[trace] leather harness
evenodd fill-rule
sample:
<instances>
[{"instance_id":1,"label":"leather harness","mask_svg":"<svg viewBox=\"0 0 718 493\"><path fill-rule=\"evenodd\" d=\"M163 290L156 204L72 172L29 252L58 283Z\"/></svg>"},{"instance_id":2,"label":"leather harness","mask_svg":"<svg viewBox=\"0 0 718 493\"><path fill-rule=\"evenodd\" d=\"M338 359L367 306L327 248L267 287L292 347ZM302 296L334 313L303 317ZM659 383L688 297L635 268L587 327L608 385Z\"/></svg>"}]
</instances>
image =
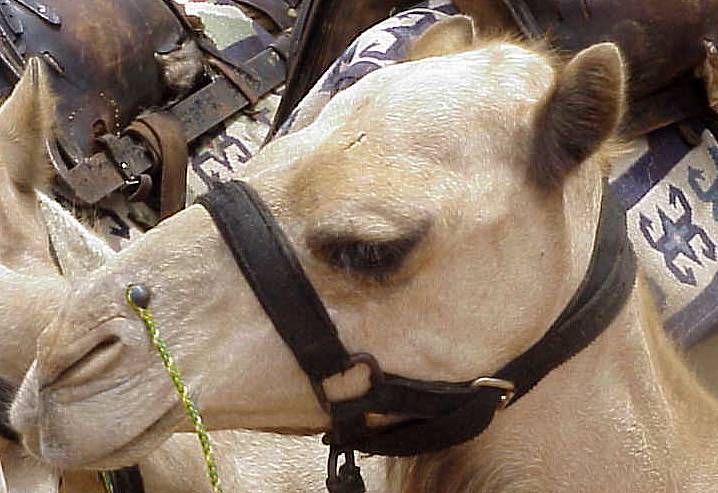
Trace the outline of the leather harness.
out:
<instances>
[{"instance_id":1,"label":"leather harness","mask_svg":"<svg viewBox=\"0 0 718 493\"><path fill-rule=\"evenodd\" d=\"M586 347L608 327L624 306L633 288L636 272L636 259L627 236L625 214L605 183L595 247L583 282L563 312L537 343L489 377L481 377L465 382L422 381L384 373L372 354L350 354L339 339L337 330L321 300L301 266L288 239L257 193L246 182L234 181L219 186L197 200L208 210L245 277L278 333L293 352L300 366L310 379L320 404L331 416L332 427L325 440L330 446L328 489L331 493L360 493L366 490L353 457L355 451L388 456L407 456L436 451L459 444L478 436L489 426L496 411L512 405L552 371ZM371 369L371 388L364 396L340 402L327 401L322 385L327 378L345 372L362 363ZM399 424L377 428L367 427L367 413L402 416L406 419ZM346 462L337 472L338 457L345 454Z\"/></svg>"}]
</instances>

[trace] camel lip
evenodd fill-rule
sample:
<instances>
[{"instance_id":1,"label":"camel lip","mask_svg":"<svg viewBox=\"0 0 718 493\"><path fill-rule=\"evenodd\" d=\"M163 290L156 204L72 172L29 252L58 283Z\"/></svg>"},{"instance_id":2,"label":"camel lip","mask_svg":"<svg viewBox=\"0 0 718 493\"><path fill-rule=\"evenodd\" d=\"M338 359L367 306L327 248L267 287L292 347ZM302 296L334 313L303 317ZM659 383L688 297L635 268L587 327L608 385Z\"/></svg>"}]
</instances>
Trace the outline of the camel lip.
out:
<instances>
[{"instance_id":1,"label":"camel lip","mask_svg":"<svg viewBox=\"0 0 718 493\"><path fill-rule=\"evenodd\" d=\"M126 467L134 464L138 460L113 460L113 457L132 455L134 450L142 450L143 445L152 443L154 437L169 434L173 431L175 424L184 414L184 410L180 404L176 403L169 408L153 422L124 443L97 458L87 462L66 457L56 458L50 454L46 454L43 446L41 444L41 459L62 469L77 468L102 470Z\"/></svg>"}]
</instances>

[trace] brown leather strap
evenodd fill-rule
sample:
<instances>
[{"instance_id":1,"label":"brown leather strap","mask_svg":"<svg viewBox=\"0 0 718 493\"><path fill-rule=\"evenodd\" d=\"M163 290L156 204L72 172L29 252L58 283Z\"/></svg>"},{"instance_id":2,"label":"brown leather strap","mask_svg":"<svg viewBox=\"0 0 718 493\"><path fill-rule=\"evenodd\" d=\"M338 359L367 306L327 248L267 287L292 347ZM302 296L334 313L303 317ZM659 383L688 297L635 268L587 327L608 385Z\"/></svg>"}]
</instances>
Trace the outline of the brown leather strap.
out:
<instances>
[{"instance_id":1,"label":"brown leather strap","mask_svg":"<svg viewBox=\"0 0 718 493\"><path fill-rule=\"evenodd\" d=\"M155 112L137 118L128 128L126 132L140 137L156 163L161 166L160 219L164 219L176 213L185 207L186 193L186 178L188 159L187 141L181 121L171 113L165 112Z\"/></svg>"}]
</instances>

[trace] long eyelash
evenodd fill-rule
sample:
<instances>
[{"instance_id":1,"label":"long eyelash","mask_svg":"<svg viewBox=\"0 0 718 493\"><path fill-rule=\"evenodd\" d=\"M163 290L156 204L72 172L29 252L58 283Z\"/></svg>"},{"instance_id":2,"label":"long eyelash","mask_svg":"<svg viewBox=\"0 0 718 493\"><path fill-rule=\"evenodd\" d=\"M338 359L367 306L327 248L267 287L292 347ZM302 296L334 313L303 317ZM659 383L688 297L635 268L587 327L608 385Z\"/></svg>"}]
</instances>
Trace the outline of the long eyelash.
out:
<instances>
[{"instance_id":1,"label":"long eyelash","mask_svg":"<svg viewBox=\"0 0 718 493\"><path fill-rule=\"evenodd\" d=\"M367 274L380 278L392 273L399 269L406 257L418 243L420 237L413 237L387 241L365 241L353 239L338 240L315 249L329 264L346 271Z\"/></svg>"}]
</instances>

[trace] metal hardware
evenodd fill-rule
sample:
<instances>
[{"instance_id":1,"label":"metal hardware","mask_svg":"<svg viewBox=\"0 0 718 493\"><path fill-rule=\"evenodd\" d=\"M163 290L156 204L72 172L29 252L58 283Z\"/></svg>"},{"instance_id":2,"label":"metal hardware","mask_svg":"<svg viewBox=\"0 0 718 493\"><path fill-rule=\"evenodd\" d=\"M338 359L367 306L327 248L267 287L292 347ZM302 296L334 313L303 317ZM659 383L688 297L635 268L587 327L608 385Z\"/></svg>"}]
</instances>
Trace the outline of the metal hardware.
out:
<instances>
[{"instance_id":1,"label":"metal hardware","mask_svg":"<svg viewBox=\"0 0 718 493\"><path fill-rule=\"evenodd\" d=\"M346 371L360 365L364 365L368 367L370 371L370 377L372 386L384 383L385 377L383 371L374 356L368 353L355 353L349 357L349 366Z\"/></svg>"},{"instance_id":2,"label":"metal hardware","mask_svg":"<svg viewBox=\"0 0 718 493\"><path fill-rule=\"evenodd\" d=\"M11 71L15 79L19 80L24 70L25 62L23 55L19 50L15 43L15 38L18 33L14 31L17 28L22 29L22 26L14 26L9 23L14 19L5 12L0 10L0 15L4 22L0 22L0 61L5 67ZM8 31L9 28L12 32Z\"/></svg>"},{"instance_id":3,"label":"metal hardware","mask_svg":"<svg viewBox=\"0 0 718 493\"><path fill-rule=\"evenodd\" d=\"M37 3L33 0L13 0L18 4L24 7L39 17L44 21L54 26L60 26L62 23L60 17L55 10L41 3Z\"/></svg>"},{"instance_id":4,"label":"metal hardware","mask_svg":"<svg viewBox=\"0 0 718 493\"><path fill-rule=\"evenodd\" d=\"M366 489L364 482L361 476L360 468L355 464L354 450L343 451L331 446L328 462L328 476L326 482L327 490L331 493L364 493ZM340 468L338 465L338 458L342 453L345 457L345 462Z\"/></svg>"},{"instance_id":5,"label":"metal hardware","mask_svg":"<svg viewBox=\"0 0 718 493\"><path fill-rule=\"evenodd\" d=\"M107 133L97 138L97 141L106 147L107 159L115 165L115 169L123 180L123 184L119 188L131 200L142 200L148 196L152 187L152 181L147 173L156 165L142 145L136 142L128 135L120 137Z\"/></svg>"},{"instance_id":6,"label":"metal hardware","mask_svg":"<svg viewBox=\"0 0 718 493\"><path fill-rule=\"evenodd\" d=\"M43 51L42 56L43 60L59 75L63 75L65 71L63 66L59 62L53 55L53 54L48 51Z\"/></svg>"},{"instance_id":7,"label":"metal hardware","mask_svg":"<svg viewBox=\"0 0 718 493\"><path fill-rule=\"evenodd\" d=\"M133 177L127 181L124 186L120 188L120 191L127 197L130 202L142 202L148 198L153 188L153 181L150 175L146 174L141 174L141 175Z\"/></svg>"},{"instance_id":8,"label":"metal hardware","mask_svg":"<svg viewBox=\"0 0 718 493\"><path fill-rule=\"evenodd\" d=\"M481 377L472 382L471 386L475 388L478 387L484 387L495 388L504 391L504 392L501 398L501 405L500 409L505 409L511 401L515 393L515 386L513 382L496 378L488 377Z\"/></svg>"}]
</instances>

